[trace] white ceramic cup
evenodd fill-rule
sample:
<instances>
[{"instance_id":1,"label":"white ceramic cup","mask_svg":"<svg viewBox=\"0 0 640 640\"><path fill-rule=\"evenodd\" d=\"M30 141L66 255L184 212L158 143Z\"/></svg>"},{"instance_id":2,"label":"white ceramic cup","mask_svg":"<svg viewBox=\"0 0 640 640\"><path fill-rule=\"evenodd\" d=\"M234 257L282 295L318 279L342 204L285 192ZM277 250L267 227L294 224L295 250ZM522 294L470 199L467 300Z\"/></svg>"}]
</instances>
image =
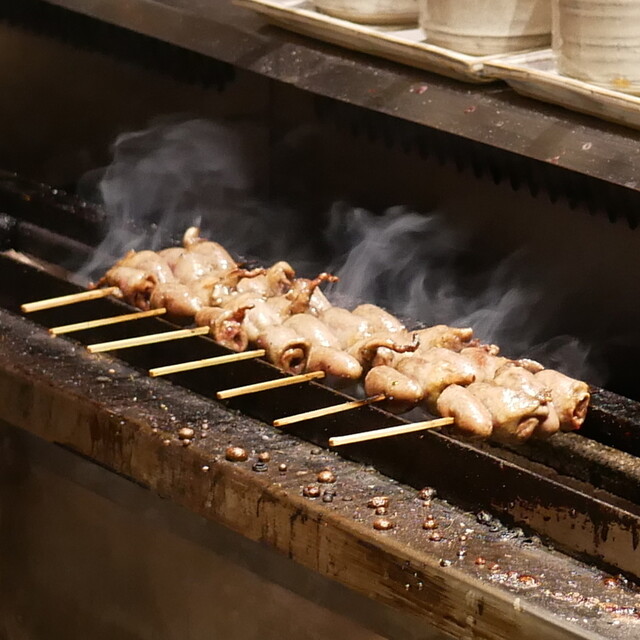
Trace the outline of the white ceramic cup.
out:
<instances>
[{"instance_id":1,"label":"white ceramic cup","mask_svg":"<svg viewBox=\"0 0 640 640\"><path fill-rule=\"evenodd\" d=\"M473 55L484 55L504 53L535 48L548 45L551 38L551 9L550 0L420 0L420 24L427 37L427 42Z\"/></svg>"},{"instance_id":2,"label":"white ceramic cup","mask_svg":"<svg viewBox=\"0 0 640 640\"><path fill-rule=\"evenodd\" d=\"M314 0L314 4L318 10L331 16L355 22L371 24L396 24L400 25L411 24L416 24L418 20L418 0Z\"/></svg>"},{"instance_id":3,"label":"white ceramic cup","mask_svg":"<svg viewBox=\"0 0 640 640\"><path fill-rule=\"evenodd\" d=\"M559 73L587 81L609 88L634 93L640 93L640 0L553 0L553 45L557 60Z\"/></svg>"}]
</instances>

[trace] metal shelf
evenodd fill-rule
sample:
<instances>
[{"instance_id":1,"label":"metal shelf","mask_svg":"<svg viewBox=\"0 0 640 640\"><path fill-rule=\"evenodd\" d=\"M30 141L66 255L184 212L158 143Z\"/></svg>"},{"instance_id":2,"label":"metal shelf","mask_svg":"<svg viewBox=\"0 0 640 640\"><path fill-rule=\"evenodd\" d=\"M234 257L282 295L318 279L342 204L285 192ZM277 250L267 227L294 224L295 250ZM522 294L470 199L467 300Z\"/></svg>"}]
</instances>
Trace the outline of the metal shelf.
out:
<instances>
[{"instance_id":1,"label":"metal shelf","mask_svg":"<svg viewBox=\"0 0 640 640\"><path fill-rule=\"evenodd\" d=\"M640 191L637 167L640 162L639 132L522 97L500 82L481 86L467 84L357 53L293 34L267 24L262 17L227 0L95 0L46 0L52 4L170 43L316 94L385 114L548 164L554 165L633 191Z\"/></svg>"}]
</instances>

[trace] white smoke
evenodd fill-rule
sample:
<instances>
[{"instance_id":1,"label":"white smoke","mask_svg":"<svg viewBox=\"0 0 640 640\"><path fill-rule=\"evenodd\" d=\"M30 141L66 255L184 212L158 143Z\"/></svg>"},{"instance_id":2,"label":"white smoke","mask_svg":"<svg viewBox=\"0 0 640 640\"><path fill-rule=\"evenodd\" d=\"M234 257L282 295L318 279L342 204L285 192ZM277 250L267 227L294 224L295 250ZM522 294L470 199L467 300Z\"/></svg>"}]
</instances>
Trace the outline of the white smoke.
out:
<instances>
[{"instance_id":1,"label":"white smoke","mask_svg":"<svg viewBox=\"0 0 640 640\"><path fill-rule=\"evenodd\" d=\"M562 298L541 290L526 276L529 257L525 248L500 261L481 260L483 237L473 237L469 231L451 225L445 212L427 214L396 207L379 214L337 203L326 216L311 220L302 212L266 204L257 195L259 180L253 139L262 133L255 128L228 128L198 119L179 123L156 123L149 129L120 136L113 146L113 162L105 169L86 177L83 185L105 209L111 222L108 235L83 274L93 277L129 249L156 248L178 242L183 231L192 224L201 225L204 236L215 239L240 256L254 257L266 263L286 258L306 276L325 269L340 275L340 282L329 289L330 296L344 307L359 301L375 302L413 323L472 326L478 338L499 344L506 355L535 357L545 364L594 382L598 381L589 359L589 350L575 338L564 336L549 339L548 329L562 310Z\"/></svg>"},{"instance_id":2,"label":"white smoke","mask_svg":"<svg viewBox=\"0 0 640 640\"><path fill-rule=\"evenodd\" d=\"M338 301L374 301L410 322L415 321L425 325L444 324L473 327L475 336L486 342L500 345L504 354L513 357L530 357L569 374L594 381L600 379L589 358L589 348L574 337L563 335L544 339L545 333L551 320L562 311L562 292L556 292L560 298L542 290L527 280L527 264L531 257L524 249L488 267L471 267L469 258L477 253L482 241L451 225L444 214L422 214L395 207L378 216L364 210L335 206L325 232L334 260L331 267L341 280L329 290Z\"/></svg>"}]
</instances>

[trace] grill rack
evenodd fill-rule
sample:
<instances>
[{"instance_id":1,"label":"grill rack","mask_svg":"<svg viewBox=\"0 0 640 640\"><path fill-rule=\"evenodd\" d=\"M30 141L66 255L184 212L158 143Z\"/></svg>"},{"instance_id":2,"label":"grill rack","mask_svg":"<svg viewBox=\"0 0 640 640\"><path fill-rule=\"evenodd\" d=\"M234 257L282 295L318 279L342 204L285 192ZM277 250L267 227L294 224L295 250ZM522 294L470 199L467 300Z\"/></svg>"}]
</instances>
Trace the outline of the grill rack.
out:
<instances>
[{"instance_id":1,"label":"grill rack","mask_svg":"<svg viewBox=\"0 0 640 640\"><path fill-rule=\"evenodd\" d=\"M540 534L571 553L617 568L634 578L640 578L640 567L633 561L640 536L640 508L636 505L639 470L636 458L573 434L560 434L550 441L558 445L536 444L514 453L486 443L476 447L436 432L350 446L340 451L347 457L374 466L384 473L417 488L435 484L443 497L470 509L489 509L508 521ZM93 248L56 232L57 206L62 203L60 221L62 226L77 214L90 229L89 219L101 220L95 209L57 191L54 201L49 189L32 184L28 201L35 203L28 222L5 213L0 246L30 253L55 263L63 255L80 247L88 256ZM309 382L304 395L295 387L230 401L230 408L268 423L281 416L341 402L352 398L320 384ZM638 404L602 390L594 389L593 403L584 433L603 439L621 439L628 449L637 452ZM17 312L27 290L30 298L42 298L79 291L79 286L2 255L0 267L7 277L0 293L0 305L12 312ZM209 369L174 375L172 381L210 399L220 389L285 375L267 362L247 361L217 371ZM325 447L328 437L399 424L404 420L369 405L344 418L340 416L319 419L288 429L291 434ZM160 351L152 347L142 347L117 354L125 361L145 371L154 366L229 353L207 338L194 338L180 345L166 343ZM130 311L131 307L117 300L103 299L73 308L59 308L39 313L34 319L41 325L51 326ZM174 326L157 317L138 321L135 327L117 325L89 331L79 336L83 343L102 341L155 332ZM48 228L35 224L42 219Z\"/></svg>"}]
</instances>

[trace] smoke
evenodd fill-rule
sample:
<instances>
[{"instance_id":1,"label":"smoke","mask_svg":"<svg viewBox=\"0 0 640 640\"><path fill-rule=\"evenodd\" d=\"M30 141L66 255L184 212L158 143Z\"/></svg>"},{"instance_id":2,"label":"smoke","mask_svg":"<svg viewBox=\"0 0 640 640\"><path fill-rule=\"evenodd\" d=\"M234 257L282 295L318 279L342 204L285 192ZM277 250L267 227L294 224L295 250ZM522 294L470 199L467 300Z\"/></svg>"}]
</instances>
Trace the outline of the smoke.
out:
<instances>
[{"instance_id":1,"label":"smoke","mask_svg":"<svg viewBox=\"0 0 640 640\"><path fill-rule=\"evenodd\" d=\"M477 338L500 345L505 355L533 357L570 374L598 382L588 349L578 339L567 336L548 337L555 317L565 312L562 297L540 289L526 267L532 259L525 248L497 261L482 253L483 239L450 223L446 210L428 215L397 206L379 214L337 203L323 216L306 217L304 212L268 203L260 194L262 160L255 141L265 134L256 127L224 127L201 119L184 122L159 122L145 130L119 136L113 147L113 163L85 177L81 186L85 196L100 202L111 222L107 236L82 274L93 278L129 249L157 248L177 243L188 225L201 225L203 236L215 239L240 256L256 258L265 263L286 259L305 276L324 270L335 272L341 279L327 291L335 303L349 306L361 301L378 303L414 325L444 324L473 327Z\"/></svg>"},{"instance_id":2,"label":"smoke","mask_svg":"<svg viewBox=\"0 0 640 640\"><path fill-rule=\"evenodd\" d=\"M113 261L132 249L155 249L178 243L186 228L192 225L200 226L204 237L217 238L238 255L274 261L285 256L301 265L310 260L310 266L316 264L303 217L291 210L266 204L259 194L261 187L260 169L264 161L260 156L261 142L266 136L266 132L256 125L237 125L233 128L198 119L180 122L160 121L145 130L124 134L118 137L112 147L113 160L108 167L96 170L84 176L79 185L80 195L101 204L109 219L108 232L89 263L83 266L80 275L90 279L102 273Z\"/></svg>"},{"instance_id":3,"label":"smoke","mask_svg":"<svg viewBox=\"0 0 640 640\"><path fill-rule=\"evenodd\" d=\"M445 214L422 214L395 207L378 216L365 210L334 206L324 235L334 257L330 267L341 279L329 289L332 299L346 304L363 301L374 301L406 320L408 324L469 326L473 327L475 336L486 342L500 345L503 353L512 357L530 357L569 374L595 381L599 379L597 368L591 362L590 349L577 338L565 335L544 337L556 316L563 313L563 293L544 291L536 285L528 268L533 258L525 248L489 265L477 248L484 246L482 237L473 238L470 232L452 226Z\"/></svg>"}]
</instances>

